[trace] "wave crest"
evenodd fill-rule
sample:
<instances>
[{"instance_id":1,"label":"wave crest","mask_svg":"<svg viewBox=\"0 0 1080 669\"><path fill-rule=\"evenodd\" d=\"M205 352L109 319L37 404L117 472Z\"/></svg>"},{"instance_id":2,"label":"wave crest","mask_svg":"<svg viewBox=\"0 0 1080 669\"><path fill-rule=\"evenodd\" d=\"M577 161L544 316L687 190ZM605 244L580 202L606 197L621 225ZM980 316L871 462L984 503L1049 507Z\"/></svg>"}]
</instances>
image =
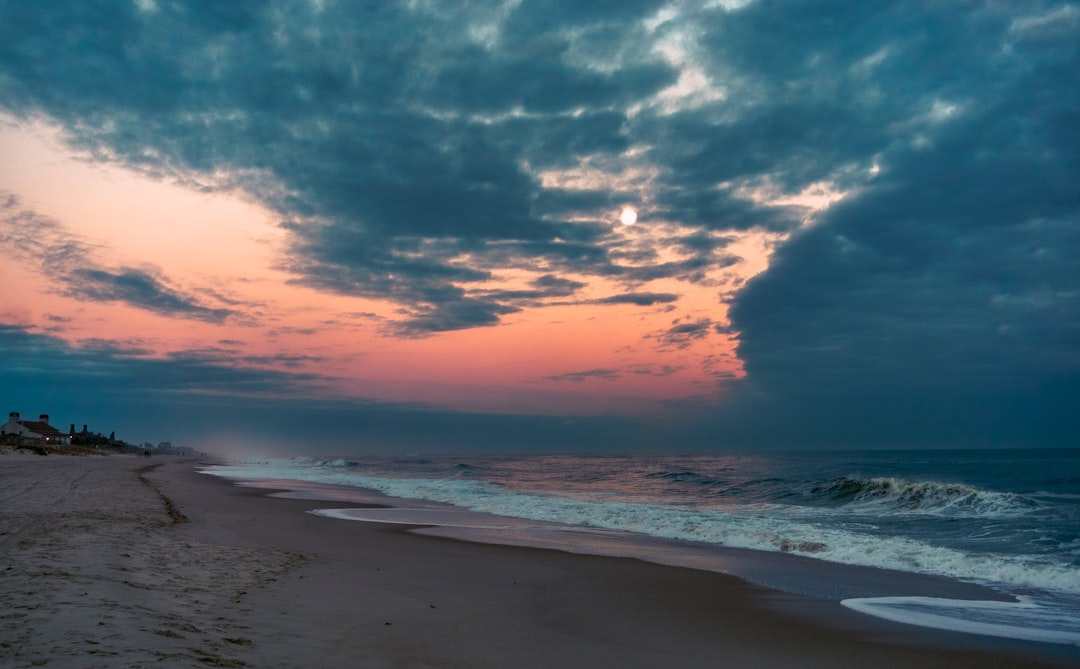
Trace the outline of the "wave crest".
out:
<instances>
[{"instance_id":1,"label":"wave crest","mask_svg":"<svg viewBox=\"0 0 1080 669\"><path fill-rule=\"evenodd\" d=\"M885 510L914 513L986 516L1018 515L1039 507L1038 501L1022 495L985 490L963 484L932 481L912 481L900 478L886 477L864 479L858 478L840 477L826 484L814 487L810 492L813 497L854 510L861 508L879 513Z\"/></svg>"}]
</instances>

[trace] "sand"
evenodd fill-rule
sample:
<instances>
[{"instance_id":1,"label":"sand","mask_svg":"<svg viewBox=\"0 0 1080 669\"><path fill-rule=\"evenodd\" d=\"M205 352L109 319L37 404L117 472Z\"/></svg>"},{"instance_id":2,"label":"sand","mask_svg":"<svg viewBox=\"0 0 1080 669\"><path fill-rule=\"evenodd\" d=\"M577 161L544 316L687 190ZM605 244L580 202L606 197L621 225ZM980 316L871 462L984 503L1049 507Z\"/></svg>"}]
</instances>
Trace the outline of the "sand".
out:
<instances>
[{"instance_id":1,"label":"sand","mask_svg":"<svg viewBox=\"0 0 1080 669\"><path fill-rule=\"evenodd\" d=\"M1045 655L1036 648L876 621L834 605L811 602L749 584L728 575L619 559L518 547L475 544L407 532L395 526L337 520L303 512L346 504L277 498L195 472L195 460L125 456L49 457L4 453L0 455L0 667L600 667L1023 667L1080 666L1080 656L1060 647Z\"/></svg>"}]
</instances>

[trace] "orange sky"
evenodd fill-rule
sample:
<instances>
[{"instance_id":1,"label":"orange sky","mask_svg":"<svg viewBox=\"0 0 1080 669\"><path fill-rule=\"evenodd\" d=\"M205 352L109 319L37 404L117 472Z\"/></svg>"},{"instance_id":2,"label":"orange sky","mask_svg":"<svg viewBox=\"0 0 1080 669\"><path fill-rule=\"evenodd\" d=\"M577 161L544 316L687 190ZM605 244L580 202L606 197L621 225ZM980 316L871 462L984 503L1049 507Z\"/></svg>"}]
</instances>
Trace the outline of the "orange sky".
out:
<instances>
[{"instance_id":1,"label":"orange sky","mask_svg":"<svg viewBox=\"0 0 1080 669\"><path fill-rule=\"evenodd\" d=\"M326 392L349 397L418 402L465 410L583 413L601 412L636 413L660 410L658 400L701 398L716 394L722 380L743 376L734 335L712 332L697 339L665 340L664 333L678 324L707 320L719 325L726 322L726 299L743 282L766 267L769 250L780 238L761 231L743 233L726 248L742 260L717 274L706 288L670 279L633 286L635 291L680 294L677 310L667 304L629 305L570 304L538 307L505 316L498 325L408 338L390 332L397 304L341 295L289 282L295 278L280 268L288 233L277 226L274 214L238 193L201 193L176 181L89 160L66 147L48 125L5 119L0 126L0 183L19 199L19 208L53 220L64 233L88 246L94 259L104 265L148 268L167 278L168 286L220 306L240 304L244 315L218 323L155 314L120 303L83 302L57 293L49 280L49 269L26 257L5 265L5 294L0 309L9 321L61 337L78 346L105 340L152 357L187 351L226 350L242 366L255 356L295 356L291 371L308 371L328 376ZM616 232L635 244L657 243L665 224L651 219L623 227L616 208L611 215ZM570 277L587 284L584 300L620 292L618 284L595 277ZM491 286L506 289L529 277L495 276ZM674 250L656 247L661 261L676 258ZM582 187L594 187L598 175L585 176ZM631 202L647 214L647 205ZM768 197L757 190L749 197Z\"/></svg>"}]
</instances>

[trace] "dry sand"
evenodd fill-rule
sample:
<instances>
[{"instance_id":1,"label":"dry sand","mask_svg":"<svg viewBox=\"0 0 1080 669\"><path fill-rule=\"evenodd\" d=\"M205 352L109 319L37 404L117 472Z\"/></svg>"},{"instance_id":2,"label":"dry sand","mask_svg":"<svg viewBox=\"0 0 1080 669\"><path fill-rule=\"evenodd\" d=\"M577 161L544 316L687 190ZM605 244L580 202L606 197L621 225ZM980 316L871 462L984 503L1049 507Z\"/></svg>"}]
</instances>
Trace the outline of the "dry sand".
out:
<instances>
[{"instance_id":1,"label":"dry sand","mask_svg":"<svg viewBox=\"0 0 1080 669\"><path fill-rule=\"evenodd\" d=\"M918 632L914 628L866 619L837 605L828 607L762 589L722 574L653 565L634 560L583 556L535 549L473 544L412 534L390 526L337 520L304 513L308 509L347 505L277 498L194 472L194 462L171 458L30 456L0 453L0 667L529 667L940 667L945 668L1078 666L1068 654L1044 658L1011 646ZM828 615L827 625L810 620L806 612Z\"/></svg>"},{"instance_id":2,"label":"dry sand","mask_svg":"<svg viewBox=\"0 0 1080 669\"><path fill-rule=\"evenodd\" d=\"M132 456L44 456L0 454L0 666L126 667L165 666L244 666L234 660L251 641L245 638L251 616L237 600L239 591L257 589L293 569L301 559L285 552L199 540L197 533L177 532L182 516L171 512L161 493L140 479L138 472L148 461Z\"/></svg>"}]
</instances>

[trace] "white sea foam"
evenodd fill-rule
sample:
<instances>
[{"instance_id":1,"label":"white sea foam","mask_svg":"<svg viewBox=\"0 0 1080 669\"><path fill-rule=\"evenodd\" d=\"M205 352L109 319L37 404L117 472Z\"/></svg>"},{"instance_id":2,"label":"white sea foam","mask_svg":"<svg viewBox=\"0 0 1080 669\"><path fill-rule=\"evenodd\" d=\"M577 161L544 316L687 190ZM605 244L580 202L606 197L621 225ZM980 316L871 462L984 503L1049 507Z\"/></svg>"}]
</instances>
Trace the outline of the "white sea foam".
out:
<instances>
[{"instance_id":1,"label":"white sea foam","mask_svg":"<svg viewBox=\"0 0 1080 669\"><path fill-rule=\"evenodd\" d=\"M791 553L838 563L938 575L1017 588L1033 588L1080 595L1080 569L1034 555L981 554L935 545L909 537L876 535L839 525L805 518L802 509L777 504L736 505L723 508L675 508L654 503L631 503L596 497L560 497L516 491L490 482L456 479L379 478L358 475L349 461L318 461L300 459L212 470L229 478L268 478L293 479L373 489L394 497L434 501L496 515L629 532L664 538L755 550Z\"/></svg>"},{"instance_id":2,"label":"white sea foam","mask_svg":"<svg viewBox=\"0 0 1080 669\"><path fill-rule=\"evenodd\" d=\"M1025 597L1016 602L959 600L925 597L882 597L878 598L858 598L842 600L843 605L856 611L897 622L941 629L992 636L1080 646L1080 619L1072 612L1058 609Z\"/></svg>"}]
</instances>

